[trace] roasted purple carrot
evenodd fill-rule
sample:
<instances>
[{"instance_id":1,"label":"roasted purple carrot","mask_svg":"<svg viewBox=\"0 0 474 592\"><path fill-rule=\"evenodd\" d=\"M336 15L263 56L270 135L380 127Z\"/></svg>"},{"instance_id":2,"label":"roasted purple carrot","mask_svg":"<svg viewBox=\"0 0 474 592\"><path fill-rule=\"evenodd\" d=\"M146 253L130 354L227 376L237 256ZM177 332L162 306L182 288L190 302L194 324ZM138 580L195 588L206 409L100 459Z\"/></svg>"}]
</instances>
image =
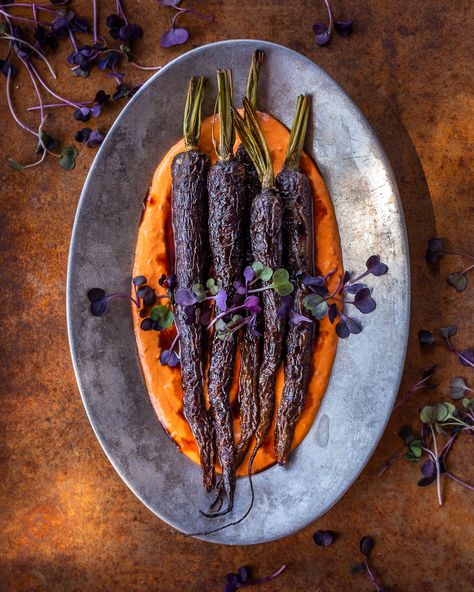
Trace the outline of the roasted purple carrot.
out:
<instances>
[{"instance_id":1,"label":"roasted purple carrot","mask_svg":"<svg viewBox=\"0 0 474 592\"><path fill-rule=\"evenodd\" d=\"M200 151L197 146L201 127L201 108L204 90L204 77L191 78L186 100L184 118L184 132L185 150L174 157L172 164L172 218L175 252L175 271L178 288L189 288L196 283L206 281L209 249L207 222L207 177L210 165L209 157ZM190 323L186 319L185 307L176 303L174 309L175 319L180 341L180 356L184 414L193 432L199 451L204 485L207 490L211 490L214 484L214 451L212 430L205 404L202 335L202 326L199 321Z\"/></svg>"},{"instance_id":2,"label":"roasted purple carrot","mask_svg":"<svg viewBox=\"0 0 474 592\"><path fill-rule=\"evenodd\" d=\"M287 269L293 277L302 278L306 275L312 275L314 266L313 239L312 193L308 178L300 169L301 154L306 134L310 103L309 96L299 96L297 102L284 166L277 176L276 183L284 205L284 216L283 237ZM314 324L309 322L302 322L296 325L289 324L286 342L286 353L284 369L285 377L282 399L278 408L274 442L274 451L280 466L286 463L296 424L303 409L306 390L311 368L311 361L314 337ZM297 285L295 292L294 308L297 313L304 315L303 299L306 293L301 285Z\"/></svg>"},{"instance_id":3,"label":"roasted purple carrot","mask_svg":"<svg viewBox=\"0 0 474 592\"><path fill-rule=\"evenodd\" d=\"M236 468L240 466L249 447L258 423L258 373L260 358L260 340L248 325L244 330L240 342L240 353L239 400L240 428L241 432L240 439L236 447L235 458ZM242 142L237 149L236 157L245 166L246 174L246 204L244 214L243 238L244 242L244 262L250 265L253 261L250 237L250 214L253 201L261 190L261 183L254 165ZM264 51L256 50L253 56L248 78L246 96L255 112L257 103L257 93L260 65L264 57Z\"/></svg>"},{"instance_id":4,"label":"roasted purple carrot","mask_svg":"<svg viewBox=\"0 0 474 592\"><path fill-rule=\"evenodd\" d=\"M234 108L233 112L235 125L242 143L254 164L262 184L261 192L254 198L251 209L251 246L253 259L274 270L281 268L283 257L282 227L283 221L283 205L279 194L275 187L273 169L270 153L256 115L248 99L244 98L245 120ZM280 364L285 330L285 324L278 314L281 298L275 290L269 289L262 292L263 306L263 348L258 378L258 390L259 418L255 434L256 441L249 464L249 474L256 454L263 443L270 429L274 413L276 373Z\"/></svg>"},{"instance_id":5,"label":"roasted purple carrot","mask_svg":"<svg viewBox=\"0 0 474 592\"><path fill-rule=\"evenodd\" d=\"M232 92L231 70L219 70L217 74L218 84L218 92L217 105L219 117L219 138L214 144L218 160L210 169L208 177L209 212L209 237L216 284L221 289L232 290L234 281L240 278L242 270L242 241L241 232L243 213L245 202L245 167L233 156L233 147L235 136L231 110ZM236 348L236 333L231 334L227 339L221 339L218 331L214 330L211 340L210 364L208 378L208 390L211 414L214 428L218 458L222 471L222 488L227 497L227 504L223 510L211 515L215 516L224 514L232 510L235 485L234 440L229 392L232 380ZM215 315L226 311L216 310Z\"/></svg>"}]
</instances>

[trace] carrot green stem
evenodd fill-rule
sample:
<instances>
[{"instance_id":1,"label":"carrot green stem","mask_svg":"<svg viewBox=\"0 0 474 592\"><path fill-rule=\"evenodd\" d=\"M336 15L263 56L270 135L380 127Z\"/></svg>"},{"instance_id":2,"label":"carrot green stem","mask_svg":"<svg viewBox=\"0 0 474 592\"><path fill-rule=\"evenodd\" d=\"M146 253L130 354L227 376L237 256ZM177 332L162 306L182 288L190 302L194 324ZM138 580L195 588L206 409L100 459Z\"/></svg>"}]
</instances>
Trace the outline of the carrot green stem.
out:
<instances>
[{"instance_id":1,"label":"carrot green stem","mask_svg":"<svg viewBox=\"0 0 474 592\"><path fill-rule=\"evenodd\" d=\"M201 130L201 111L204 94L205 78L202 76L198 77L192 77L189 84L186 100L184 114L183 132L185 144L187 150L197 149L199 139Z\"/></svg>"},{"instance_id":2,"label":"carrot green stem","mask_svg":"<svg viewBox=\"0 0 474 592\"><path fill-rule=\"evenodd\" d=\"M310 101L310 97L303 95L298 96L296 107L292 124L289 142L284 166L289 169L299 169L301 156L306 134L309 113Z\"/></svg>"},{"instance_id":3,"label":"carrot green stem","mask_svg":"<svg viewBox=\"0 0 474 592\"><path fill-rule=\"evenodd\" d=\"M249 100L244 97L244 117L242 117L234 107L232 111L235 126L241 141L246 151L253 163L264 188L272 187L274 184L274 177L273 166L269 149L259 123L255 112Z\"/></svg>"},{"instance_id":4,"label":"carrot green stem","mask_svg":"<svg viewBox=\"0 0 474 592\"><path fill-rule=\"evenodd\" d=\"M212 136L213 142L216 153L219 160L229 160L233 155L233 147L235 139L235 134L232 116L232 73L230 69L217 71L218 92L215 111L219 114L219 139L217 142L213 132Z\"/></svg>"},{"instance_id":5,"label":"carrot green stem","mask_svg":"<svg viewBox=\"0 0 474 592\"><path fill-rule=\"evenodd\" d=\"M247 84L246 96L250 102L254 112L257 108L257 92L260 69L260 66L264 58L265 53L261 50L256 50L253 55L251 66L249 72Z\"/></svg>"}]
</instances>

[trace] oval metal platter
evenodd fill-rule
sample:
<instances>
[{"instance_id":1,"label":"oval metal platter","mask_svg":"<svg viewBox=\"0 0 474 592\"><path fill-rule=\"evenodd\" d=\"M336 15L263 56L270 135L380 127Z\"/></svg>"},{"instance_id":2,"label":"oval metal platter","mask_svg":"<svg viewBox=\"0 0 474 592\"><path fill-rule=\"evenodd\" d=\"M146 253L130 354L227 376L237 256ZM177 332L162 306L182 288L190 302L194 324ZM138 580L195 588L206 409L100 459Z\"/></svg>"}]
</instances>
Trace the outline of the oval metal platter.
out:
<instances>
[{"instance_id":1,"label":"oval metal platter","mask_svg":"<svg viewBox=\"0 0 474 592\"><path fill-rule=\"evenodd\" d=\"M185 533L205 531L239 517L247 508L250 497L247 479L239 479L233 515L215 519L207 519L198 512L210 503L202 489L200 468L178 452L154 414L142 376L134 338L130 307L126 302L113 303L113 312L101 318L91 317L86 292L93 287L102 287L110 291L129 290L137 231L145 196L155 169L163 155L182 134L182 115L187 82L192 75L205 75L209 80L203 114L212 114L215 93L215 70L228 67L233 69L236 104L240 105L252 52L259 47L266 53L260 84L259 106L290 127L297 94L310 93L313 105L306 148L320 167L335 205L346 269L363 272L368 255L379 254L389 267L387 275L367 281L375 289L376 311L362 319L364 327L361 334L340 341L331 380L316 421L286 467L273 467L254 477L255 503L251 514L240 525L200 538L222 544L251 544L274 540L301 529L325 513L353 483L375 449L390 414L403 370L408 331L410 294L408 248L402 210L394 176L381 145L365 118L336 82L311 61L285 47L262 41L238 40L211 44L188 52L159 71L135 95L112 126L90 170L78 206L70 249L67 290L68 331L76 376L90 422L108 458L127 485L152 512L173 527Z\"/></svg>"}]
</instances>

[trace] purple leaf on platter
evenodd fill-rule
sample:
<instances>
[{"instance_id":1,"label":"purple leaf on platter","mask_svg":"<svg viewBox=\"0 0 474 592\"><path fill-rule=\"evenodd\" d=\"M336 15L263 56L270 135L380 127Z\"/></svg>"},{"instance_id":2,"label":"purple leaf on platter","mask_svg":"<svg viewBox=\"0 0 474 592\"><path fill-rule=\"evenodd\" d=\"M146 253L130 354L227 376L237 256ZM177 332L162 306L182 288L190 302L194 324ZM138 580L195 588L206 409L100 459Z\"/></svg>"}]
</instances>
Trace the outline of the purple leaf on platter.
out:
<instances>
[{"instance_id":1,"label":"purple leaf on platter","mask_svg":"<svg viewBox=\"0 0 474 592\"><path fill-rule=\"evenodd\" d=\"M251 312L257 313L258 314L261 310L259 297L255 295L252 295L247 297L244 303L245 308Z\"/></svg>"},{"instance_id":2,"label":"purple leaf on platter","mask_svg":"<svg viewBox=\"0 0 474 592\"><path fill-rule=\"evenodd\" d=\"M362 289L367 287L366 284L360 283L356 283L352 285L350 285L346 288L346 292L350 294L356 294Z\"/></svg>"},{"instance_id":3,"label":"purple leaf on platter","mask_svg":"<svg viewBox=\"0 0 474 592\"><path fill-rule=\"evenodd\" d=\"M184 28L175 28L173 27L161 35L160 41L160 45L164 48L169 48L178 45L184 44L189 38L189 32Z\"/></svg>"},{"instance_id":4,"label":"purple leaf on platter","mask_svg":"<svg viewBox=\"0 0 474 592\"><path fill-rule=\"evenodd\" d=\"M366 265L367 269L372 275L376 276L380 276L385 274L388 270L388 266L380 261L380 257L377 255L373 255L367 260Z\"/></svg>"},{"instance_id":5,"label":"purple leaf on platter","mask_svg":"<svg viewBox=\"0 0 474 592\"><path fill-rule=\"evenodd\" d=\"M358 310L364 314L367 314L374 311L377 305L371 296L370 289L364 288L357 292L353 304Z\"/></svg>"},{"instance_id":6,"label":"purple leaf on platter","mask_svg":"<svg viewBox=\"0 0 474 592\"><path fill-rule=\"evenodd\" d=\"M418 332L418 336L420 347L427 347L433 345L435 341L434 336L432 332L427 330L421 330Z\"/></svg>"},{"instance_id":7,"label":"purple leaf on platter","mask_svg":"<svg viewBox=\"0 0 474 592\"><path fill-rule=\"evenodd\" d=\"M243 275L246 282L247 283L251 282L255 277L255 273L252 268L251 266L247 266L244 270Z\"/></svg>"},{"instance_id":8,"label":"purple leaf on platter","mask_svg":"<svg viewBox=\"0 0 474 592\"><path fill-rule=\"evenodd\" d=\"M333 303L329 306L328 313L328 317L329 321L333 324L338 314L337 304Z\"/></svg>"},{"instance_id":9,"label":"purple leaf on platter","mask_svg":"<svg viewBox=\"0 0 474 592\"><path fill-rule=\"evenodd\" d=\"M336 326L336 332L339 338L348 338L350 334L350 332L346 322L342 319Z\"/></svg>"},{"instance_id":10,"label":"purple leaf on platter","mask_svg":"<svg viewBox=\"0 0 474 592\"><path fill-rule=\"evenodd\" d=\"M348 329L349 330L351 334L359 334L362 330L362 326L360 322L355 319L350 317L346 317L345 321Z\"/></svg>"},{"instance_id":11,"label":"purple leaf on platter","mask_svg":"<svg viewBox=\"0 0 474 592\"><path fill-rule=\"evenodd\" d=\"M179 363L179 359L176 353L172 350L163 350L160 355L160 363L163 365L167 365L171 367L176 367Z\"/></svg>"},{"instance_id":12,"label":"purple leaf on platter","mask_svg":"<svg viewBox=\"0 0 474 592\"><path fill-rule=\"evenodd\" d=\"M185 307L190 306L196 303L196 298L192 290L188 289L180 289L176 291L175 298L175 302L180 305Z\"/></svg>"},{"instance_id":13,"label":"purple leaf on platter","mask_svg":"<svg viewBox=\"0 0 474 592\"><path fill-rule=\"evenodd\" d=\"M219 311L223 312L227 310L227 294L226 290L222 288L219 291L214 298L216 306L218 307Z\"/></svg>"}]
</instances>

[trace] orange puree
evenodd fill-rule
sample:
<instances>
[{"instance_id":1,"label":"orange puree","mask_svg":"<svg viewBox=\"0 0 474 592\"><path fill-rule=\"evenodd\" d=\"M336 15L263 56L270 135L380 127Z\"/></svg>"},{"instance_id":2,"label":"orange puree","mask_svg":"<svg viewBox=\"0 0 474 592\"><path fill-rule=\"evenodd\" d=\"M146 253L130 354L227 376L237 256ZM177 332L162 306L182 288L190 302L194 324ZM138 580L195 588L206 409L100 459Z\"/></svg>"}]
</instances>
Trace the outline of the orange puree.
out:
<instances>
[{"instance_id":1,"label":"orange puree","mask_svg":"<svg viewBox=\"0 0 474 592\"><path fill-rule=\"evenodd\" d=\"M182 452L198 464L198 453L192 433L184 417L179 368L170 368L159 363L160 352L169 347L174 335L174 328L160 332L139 330L141 319L133 306L134 327L139 354L148 391L154 408L160 422ZM152 286L156 288L161 275L170 273L173 268L173 244L170 211L171 178L170 167L173 157L183 149L185 143L181 140L168 151L155 172L138 233L133 275L144 275ZM329 288L335 287L342 268L342 258L337 225L331 200L324 182L316 166L307 155L303 153L301 167L311 181L314 202L316 270L323 275L337 267L338 273L331 277ZM319 334L314 347L312 373L308 387L304 410L296 428L293 447L297 446L303 439L312 425L327 387L337 348L337 337L333 327L325 317L319 324ZM259 119L270 149L276 173L281 169L285 156L289 134L287 128L274 118L259 112ZM255 472L274 464L272 429L264 445L257 455L254 464ZM199 147L216 161L211 139L211 116L203 121ZM237 442L240 435L238 411L237 367L230 399L234 413L234 433ZM277 380L277 401L281 396L284 370L280 369ZM247 465L245 461L238 472L239 476L245 474Z\"/></svg>"}]
</instances>

